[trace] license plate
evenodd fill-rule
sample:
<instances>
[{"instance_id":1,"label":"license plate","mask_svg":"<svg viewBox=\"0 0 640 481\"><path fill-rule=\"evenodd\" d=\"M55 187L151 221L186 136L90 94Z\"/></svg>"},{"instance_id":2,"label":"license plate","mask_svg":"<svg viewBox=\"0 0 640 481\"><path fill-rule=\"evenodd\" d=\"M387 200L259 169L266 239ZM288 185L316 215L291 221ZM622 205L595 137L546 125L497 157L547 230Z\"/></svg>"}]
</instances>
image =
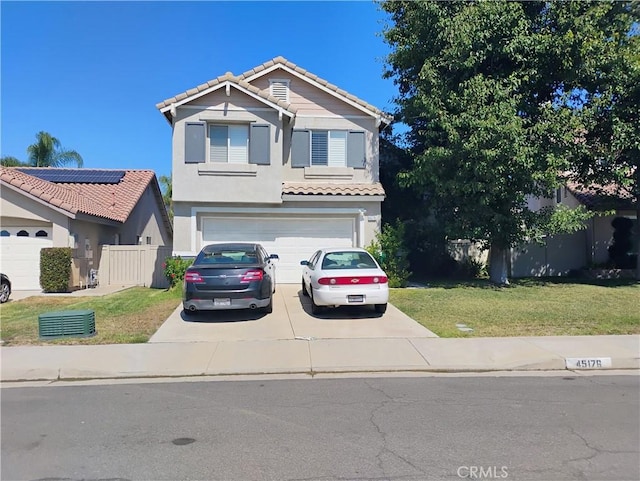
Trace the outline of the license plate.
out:
<instances>
[{"instance_id":1,"label":"license plate","mask_svg":"<svg viewBox=\"0 0 640 481\"><path fill-rule=\"evenodd\" d=\"M364 302L364 295L348 295L347 298L348 302L353 303L360 303Z\"/></svg>"},{"instance_id":2,"label":"license plate","mask_svg":"<svg viewBox=\"0 0 640 481\"><path fill-rule=\"evenodd\" d=\"M218 299L214 299L214 306L230 306L231 304L231 299L229 298L216 298Z\"/></svg>"}]
</instances>

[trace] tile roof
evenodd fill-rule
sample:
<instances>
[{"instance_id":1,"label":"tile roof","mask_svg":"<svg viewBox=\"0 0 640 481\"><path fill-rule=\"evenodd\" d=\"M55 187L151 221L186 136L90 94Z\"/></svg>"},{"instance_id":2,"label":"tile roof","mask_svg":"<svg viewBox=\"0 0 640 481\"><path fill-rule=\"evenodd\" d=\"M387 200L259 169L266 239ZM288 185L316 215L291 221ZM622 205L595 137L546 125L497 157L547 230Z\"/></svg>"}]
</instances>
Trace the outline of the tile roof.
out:
<instances>
[{"instance_id":1,"label":"tile roof","mask_svg":"<svg viewBox=\"0 0 640 481\"><path fill-rule=\"evenodd\" d=\"M119 222L125 222L145 190L155 178L154 172L145 170L124 170L125 174L121 181L116 184L76 183L56 183L43 180L28 174L29 171L36 171L44 168L15 168L1 167L0 172L0 181L17 188L22 191L74 215L79 213Z\"/></svg>"},{"instance_id":2,"label":"tile roof","mask_svg":"<svg viewBox=\"0 0 640 481\"><path fill-rule=\"evenodd\" d=\"M602 186L598 185L584 186L574 182L567 182L568 191L575 196L578 201L586 207L593 210L620 209L630 209L634 208L633 198L629 192L622 191L613 185Z\"/></svg>"},{"instance_id":3,"label":"tile roof","mask_svg":"<svg viewBox=\"0 0 640 481\"><path fill-rule=\"evenodd\" d=\"M229 82L245 89L265 100L277 105L290 113L295 114L297 109L288 102L273 96L257 88L239 77L235 76L229 71L224 75L216 78L175 96L156 104L156 107L161 110L173 104L189 98L197 94L208 90L212 88L223 84Z\"/></svg>"},{"instance_id":4,"label":"tile roof","mask_svg":"<svg viewBox=\"0 0 640 481\"><path fill-rule=\"evenodd\" d=\"M358 196L362 195L367 196L385 196L385 191L380 183L367 184L363 183L329 183L299 182L284 182L282 188L282 195L331 195Z\"/></svg>"},{"instance_id":5,"label":"tile roof","mask_svg":"<svg viewBox=\"0 0 640 481\"><path fill-rule=\"evenodd\" d=\"M384 122L388 124L392 121L392 117L370 104L347 92L291 62L281 56L278 56L235 77L231 72L227 72L224 76L219 77L180 94L157 104L156 106L159 110L165 108L173 103L178 102L214 86L228 80L243 86L249 85L246 79L251 79L255 76L260 76L261 72L275 66L284 66L309 80L310 82L315 83L353 102L379 116ZM254 87L252 92L256 93L261 92L259 95L294 113L293 106L287 102L276 99L262 91Z\"/></svg>"}]
</instances>

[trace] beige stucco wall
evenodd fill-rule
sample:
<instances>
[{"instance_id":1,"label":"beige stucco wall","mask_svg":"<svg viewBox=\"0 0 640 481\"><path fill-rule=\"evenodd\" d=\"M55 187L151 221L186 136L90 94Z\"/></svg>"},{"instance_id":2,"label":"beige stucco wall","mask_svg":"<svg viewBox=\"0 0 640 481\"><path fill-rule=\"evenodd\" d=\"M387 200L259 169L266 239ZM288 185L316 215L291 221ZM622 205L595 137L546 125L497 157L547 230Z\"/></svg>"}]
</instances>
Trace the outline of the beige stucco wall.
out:
<instances>
[{"instance_id":1,"label":"beige stucco wall","mask_svg":"<svg viewBox=\"0 0 640 481\"><path fill-rule=\"evenodd\" d=\"M172 246L172 237L165 227L162 214L160 210L161 208L150 185L143 193L126 222L122 227L120 231L120 244L135 244L138 235L145 245L147 237L151 238L150 245L163 246Z\"/></svg>"},{"instance_id":2,"label":"beige stucco wall","mask_svg":"<svg viewBox=\"0 0 640 481\"><path fill-rule=\"evenodd\" d=\"M173 201L210 202L225 202L241 201L247 203L280 203L282 176L282 128L276 111L248 111L195 109L182 107L177 109L177 115L173 129L173 152L172 159L173 191ZM271 141L270 165L234 165L219 163L184 163L185 143L185 126L187 122L228 123L249 123L269 124ZM225 96L224 91L215 93L219 96Z\"/></svg>"},{"instance_id":3,"label":"beige stucco wall","mask_svg":"<svg viewBox=\"0 0 640 481\"><path fill-rule=\"evenodd\" d=\"M67 215L48 206L34 199L27 195L17 192L10 187L3 185L0 201L1 224L9 226L38 225L45 227L51 227L51 239L54 247L69 247L69 225L70 219Z\"/></svg>"},{"instance_id":4,"label":"beige stucco wall","mask_svg":"<svg viewBox=\"0 0 640 481\"><path fill-rule=\"evenodd\" d=\"M297 110L298 116L360 116L365 115L363 111L350 105L337 97L320 89L306 81L281 69L277 69L251 81L252 85L268 93L270 80L289 80L289 101Z\"/></svg>"}]
</instances>

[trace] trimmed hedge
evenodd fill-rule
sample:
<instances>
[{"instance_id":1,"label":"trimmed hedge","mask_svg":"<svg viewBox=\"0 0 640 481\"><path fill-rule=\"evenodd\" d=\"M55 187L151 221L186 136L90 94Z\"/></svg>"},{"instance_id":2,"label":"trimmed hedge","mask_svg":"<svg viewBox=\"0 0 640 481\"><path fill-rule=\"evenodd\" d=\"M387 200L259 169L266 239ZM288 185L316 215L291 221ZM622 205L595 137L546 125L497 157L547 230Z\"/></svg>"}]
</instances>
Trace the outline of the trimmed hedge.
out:
<instances>
[{"instance_id":1,"label":"trimmed hedge","mask_svg":"<svg viewBox=\"0 0 640 481\"><path fill-rule=\"evenodd\" d=\"M69 285L71 277L72 253L71 248L42 248L40 255L40 285L45 293L56 293L69 292Z\"/></svg>"}]
</instances>

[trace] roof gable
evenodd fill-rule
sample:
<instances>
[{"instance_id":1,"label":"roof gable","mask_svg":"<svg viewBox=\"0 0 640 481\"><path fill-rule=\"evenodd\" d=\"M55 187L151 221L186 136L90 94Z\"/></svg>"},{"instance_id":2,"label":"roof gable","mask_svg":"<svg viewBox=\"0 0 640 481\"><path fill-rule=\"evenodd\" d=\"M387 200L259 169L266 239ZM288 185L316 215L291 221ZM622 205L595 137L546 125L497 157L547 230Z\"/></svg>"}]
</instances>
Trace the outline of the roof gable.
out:
<instances>
[{"instance_id":1,"label":"roof gable","mask_svg":"<svg viewBox=\"0 0 640 481\"><path fill-rule=\"evenodd\" d=\"M390 124L393 118L372 105L343 90L323 79L313 74L280 56L279 56L236 76L229 72L224 75L158 103L156 106L167 118L171 123L171 116L175 116L175 108L186 103L190 102L219 88L240 88L248 94L254 95L279 110L295 116L297 110L290 103L273 97L266 90L261 90L250 84L252 81L276 70L281 69L355 108L367 115L374 117L383 123Z\"/></svg>"},{"instance_id":2,"label":"roof gable","mask_svg":"<svg viewBox=\"0 0 640 481\"><path fill-rule=\"evenodd\" d=\"M247 95L276 110L280 113L292 117L295 115L295 109L290 103L274 97L243 80L229 72L226 74L157 104L156 106L167 118L170 122L171 116L175 115L174 109L180 106L191 102L199 98L221 89L225 89L228 93L231 87Z\"/></svg>"}]
</instances>

